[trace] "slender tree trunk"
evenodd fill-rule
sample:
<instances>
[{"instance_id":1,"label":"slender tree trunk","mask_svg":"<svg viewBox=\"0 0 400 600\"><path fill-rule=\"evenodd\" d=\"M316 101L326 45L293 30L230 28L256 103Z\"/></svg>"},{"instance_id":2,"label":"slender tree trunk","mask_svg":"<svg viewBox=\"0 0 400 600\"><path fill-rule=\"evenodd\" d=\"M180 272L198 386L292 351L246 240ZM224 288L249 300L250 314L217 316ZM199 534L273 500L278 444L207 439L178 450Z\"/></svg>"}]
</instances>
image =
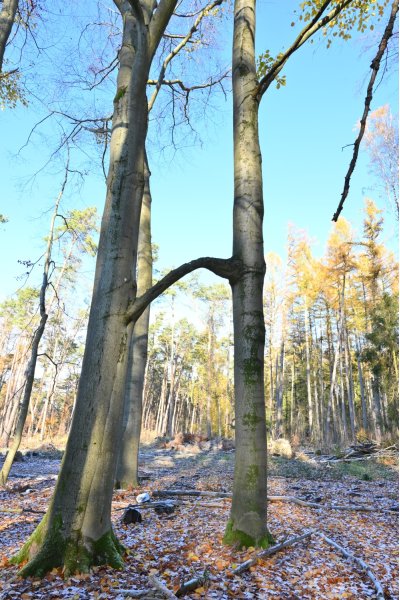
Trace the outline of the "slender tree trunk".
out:
<instances>
[{"instance_id":1,"label":"slender tree trunk","mask_svg":"<svg viewBox=\"0 0 400 600\"><path fill-rule=\"evenodd\" d=\"M279 355L277 355L277 363L276 394L276 414L275 435L277 439L283 435L282 427L283 401L284 373L285 348L284 331L281 343Z\"/></svg>"},{"instance_id":2,"label":"slender tree trunk","mask_svg":"<svg viewBox=\"0 0 400 600\"><path fill-rule=\"evenodd\" d=\"M122 488L138 486L138 459L142 418L142 401L147 358L150 306L148 306L135 324L132 331L132 339L128 340L129 346L129 358L128 375L125 390L124 430L116 477L116 486ZM150 173L146 162L144 176L144 190L141 210L138 249L138 272L137 287L139 296L152 286L151 214Z\"/></svg>"},{"instance_id":3,"label":"slender tree trunk","mask_svg":"<svg viewBox=\"0 0 400 600\"><path fill-rule=\"evenodd\" d=\"M58 376L58 366L56 369L53 379L51 387L48 391L46 395L43 411L41 419L41 429L40 440L43 441L45 435L47 415L48 411L49 404L51 400L54 395L56 389ZM57 335L55 340L53 352L53 364L56 364L57 353L58 349L58 344L59 340Z\"/></svg>"},{"instance_id":4,"label":"slender tree trunk","mask_svg":"<svg viewBox=\"0 0 400 600\"><path fill-rule=\"evenodd\" d=\"M38 326L33 336L30 356L26 372L23 398L20 406L14 439L0 473L0 484L4 485L7 481L15 456L19 448L29 408L37 362L39 345L44 332L48 316L46 309L46 293L49 283L49 272L52 260L51 257L55 226L56 219L60 202L66 186L68 177L68 165L66 166L64 181L54 207L44 260L44 267L39 299L40 321Z\"/></svg>"},{"instance_id":5,"label":"slender tree trunk","mask_svg":"<svg viewBox=\"0 0 400 600\"><path fill-rule=\"evenodd\" d=\"M266 525L266 433L264 383L264 354L265 332L262 295L265 270L262 229L263 211L261 160L258 132L258 102L256 98L257 79L254 48L255 38L255 0L236 0L234 11L233 72L234 132L234 196L233 258L242 260L243 272L237 281L232 281L234 334L235 346L234 363L236 455L231 512L224 538L225 543L265 547L273 542Z\"/></svg>"},{"instance_id":6,"label":"slender tree trunk","mask_svg":"<svg viewBox=\"0 0 400 600\"><path fill-rule=\"evenodd\" d=\"M346 325L344 332L345 340L344 339L345 361L345 369L347 389L348 400L349 408L350 424L351 434L351 441L354 442L356 437L355 431L356 429L356 420L354 404L354 393L353 374L351 360L351 354L349 342L348 330Z\"/></svg>"},{"instance_id":7,"label":"slender tree trunk","mask_svg":"<svg viewBox=\"0 0 400 600\"><path fill-rule=\"evenodd\" d=\"M160 396L160 401L158 407L157 418L156 431L160 434L164 436L166 432L164 428L164 423L166 411L167 392L168 384L167 386L168 368L168 364L165 364L164 367L163 379L162 380Z\"/></svg>"},{"instance_id":8,"label":"slender tree trunk","mask_svg":"<svg viewBox=\"0 0 400 600\"><path fill-rule=\"evenodd\" d=\"M309 321L307 299L305 296L304 301L304 315L305 337L306 363L306 371L307 393L308 419L309 434L310 440L313 436L313 409L312 398L311 379L310 358L309 335Z\"/></svg>"},{"instance_id":9,"label":"slender tree trunk","mask_svg":"<svg viewBox=\"0 0 400 600\"><path fill-rule=\"evenodd\" d=\"M213 342L213 318L211 314L209 321L208 328L208 358L207 381L207 387L206 410L206 435L209 440L212 436L212 417L211 413L212 395L213 362L214 345Z\"/></svg>"},{"instance_id":10,"label":"slender tree trunk","mask_svg":"<svg viewBox=\"0 0 400 600\"><path fill-rule=\"evenodd\" d=\"M33 385L39 344L43 334L48 316L44 310L44 299L41 303L41 321L34 335L31 348L31 355L26 372L26 380L23 398L20 408L18 418L16 429L14 436L13 442L8 452L0 474L0 485L4 485L7 481L15 456L19 448L26 419L28 413L29 403ZM45 285L47 286L47 281Z\"/></svg>"},{"instance_id":11,"label":"slender tree trunk","mask_svg":"<svg viewBox=\"0 0 400 600\"><path fill-rule=\"evenodd\" d=\"M296 375L295 366L295 357L293 356L291 375L291 396L290 419L290 433L292 437L294 434L294 422L295 400L295 379Z\"/></svg>"},{"instance_id":12,"label":"slender tree trunk","mask_svg":"<svg viewBox=\"0 0 400 600\"><path fill-rule=\"evenodd\" d=\"M337 368L340 360L341 355L344 321L344 300L346 281L345 273L343 274L342 283L342 287L339 293L339 318L337 326L338 336L336 349L334 355L334 361L333 368L331 373L330 390L325 422L325 441L329 444L331 434L330 427L333 417L337 416L336 411L333 410Z\"/></svg>"},{"instance_id":13,"label":"slender tree trunk","mask_svg":"<svg viewBox=\"0 0 400 600\"><path fill-rule=\"evenodd\" d=\"M340 438L343 443L347 443L347 415L345 397L344 387L343 360L342 354L341 352L339 357L340 389L340 395L341 417Z\"/></svg>"},{"instance_id":14,"label":"slender tree trunk","mask_svg":"<svg viewBox=\"0 0 400 600\"><path fill-rule=\"evenodd\" d=\"M383 423L381 403L379 381L379 377L373 374L372 381L372 410L373 410L375 430L374 435L375 439L380 443L382 436Z\"/></svg>"},{"instance_id":15,"label":"slender tree trunk","mask_svg":"<svg viewBox=\"0 0 400 600\"><path fill-rule=\"evenodd\" d=\"M7 384L7 388L1 421L1 445L8 447L10 438L12 434L12 430L19 404L21 394L24 387L23 378L24 380L24 367L26 350L25 346L17 344L13 359L9 378Z\"/></svg>"},{"instance_id":16,"label":"slender tree trunk","mask_svg":"<svg viewBox=\"0 0 400 600\"><path fill-rule=\"evenodd\" d=\"M356 335L356 349L357 361L358 375L360 391L361 404L362 414L362 425L365 433L368 431L367 405L366 400L365 388L360 356L361 354L361 348L359 339Z\"/></svg>"}]
</instances>

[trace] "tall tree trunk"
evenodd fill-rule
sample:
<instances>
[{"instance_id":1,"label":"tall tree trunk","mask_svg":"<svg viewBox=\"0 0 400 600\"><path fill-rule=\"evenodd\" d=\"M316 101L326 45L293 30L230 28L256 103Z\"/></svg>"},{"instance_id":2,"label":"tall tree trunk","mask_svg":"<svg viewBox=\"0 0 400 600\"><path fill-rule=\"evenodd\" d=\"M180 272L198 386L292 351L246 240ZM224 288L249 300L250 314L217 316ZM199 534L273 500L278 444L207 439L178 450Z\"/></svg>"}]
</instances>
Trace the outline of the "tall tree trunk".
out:
<instances>
[{"instance_id":1,"label":"tall tree trunk","mask_svg":"<svg viewBox=\"0 0 400 600\"><path fill-rule=\"evenodd\" d=\"M364 380L361 363L361 348L359 339L356 335L356 347L357 363L359 384L360 390L360 394L362 413L362 424L365 434L368 430L367 405L366 398Z\"/></svg>"},{"instance_id":2,"label":"tall tree trunk","mask_svg":"<svg viewBox=\"0 0 400 600\"><path fill-rule=\"evenodd\" d=\"M291 391L290 420L290 435L293 436L295 432L294 427L294 422L295 400L295 388L296 374L295 359L295 355L293 354L292 366L291 373Z\"/></svg>"},{"instance_id":3,"label":"tall tree trunk","mask_svg":"<svg viewBox=\"0 0 400 600\"><path fill-rule=\"evenodd\" d=\"M277 355L277 362L276 393L276 416L275 433L275 437L278 438L283 435L282 426L283 402L284 374L285 347L284 332L281 343L279 355Z\"/></svg>"},{"instance_id":4,"label":"tall tree trunk","mask_svg":"<svg viewBox=\"0 0 400 600\"><path fill-rule=\"evenodd\" d=\"M346 325L344 332L345 367L347 390L349 409L350 422L351 436L351 441L355 443L356 433L355 435L356 425L356 420L354 404L354 394L353 373L351 359L351 354L349 340L348 330Z\"/></svg>"},{"instance_id":5,"label":"tall tree trunk","mask_svg":"<svg viewBox=\"0 0 400 600\"><path fill-rule=\"evenodd\" d=\"M57 484L47 514L15 559L15 563L30 559L21 571L22 576L41 574L54 566L63 565L65 573L88 570L93 563L121 566L121 546L116 539L111 526L111 504L118 453L118 441L122 432L124 385L127 367L127 336L134 322L127 327L127 314L136 296L134 276L136 269L136 263L140 213L143 191L144 146L147 128L147 110L146 87L152 57L176 4L174 0L162 0L154 11L154 5L117 3L123 13L123 37L119 57L119 68L114 106L106 203L102 220L93 293L82 369L72 425Z\"/></svg>"},{"instance_id":6,"label":"tall tree trunk","mask_svg":"<svg viewBox=\"0 0 400 600\"><path fill-rule=\"evenodd\" d=\"M138 458L142 418L142 401L147 358L150 306L148 306L133 327L131 340L128 340L129 352L128 375L125 388L124 430L117 470L116 483L117 487L124 488L138 485ZM151 213L150 173L146 159L144 178L144 190L140 218L140 225L138 245L138 267L137 292L140 296L152 286Z\"/></svg>"},{"instance_id":7,"label":"tall tree trunk","mask_svg":"<svg viewBox=\"0 0 400 600\"><path fill-rule=\"evenodd\" d=\"M156 430L159 434L163 435L167 434L164 428L165 415L166 411L167 393L168 383L167 385L168 373L168 364L165 364L164 367L163 377L161 385L160 397L160 401L158 407L156 423Z\"/></svg>"},{"instance_id":8,"label":"tall tree trunk","mask_svg":"<svg viewBox=\"0 0 400 600\"><path fill-rule=\"evenodd\" d=\"M266 523L266 432L264 386L264 352L265 332L262 295L265 270L262 227L263 215L261 160L258 132L258 102L256 98L257 80L254 49L255 39L255 0L236 0L234 11L233 72L234 151L234 202L233 257L243 262L243 272L236 281L231 281L233 298L233 314L235 349L234 362L236 456L231 511L224 538L224 543L267 547L272 541Z\"/></svg>"},{"instance_id":9,"label":"tall tree trunk","mask_svg":"<svg viewBox=\"0 0 400 600\"><path fill-rule=\"evenodd\" d=\"M213 363L214 358L213 356L214 352L213 327L213 317L211 313L209 320L208 327L208 360L207 379L206 412L206 433L207 439L211 439L212 435L212 415L211 413L212 395Z\"/></svg>"},{"instance_id":10,"label":"tall tree trunk","mask_svg":"<svg viewBox=\"0 0 400 600\"><path fill-rule=\"evenodd\" d=\"M307 394L308 419L309 435L310 440L313 436L313 407L312 400L311 377L310 358L309 335L309 323L308 308L307 299L305 296L304 301L304 315L305 337L306 363L306 372Z\"/></svg>"},{"instance_id":11,"label":"tall tree trunk","mask_svg":"<svg viewBox=\"0 0 400 600\"><path fill-rule=\"evenodd\" d=\"M342 443L347 443L347 415L345 397L344 386L343 361L342 352L339 356L340 390L340 398L341 416L340 439Z\"/></svg>"},{"instance_id":12,"label":"tall tree trunk","mask_svg":"<svg viewBox=\"0 0 400 600\"><path fill-rule=\"evenodd\" d=\"M372 408L374 420L374 436L376 440L380 443L382 436L383 421L381 404L379 378L375 373L372 377Z\"/></svg>"}]
</instances>

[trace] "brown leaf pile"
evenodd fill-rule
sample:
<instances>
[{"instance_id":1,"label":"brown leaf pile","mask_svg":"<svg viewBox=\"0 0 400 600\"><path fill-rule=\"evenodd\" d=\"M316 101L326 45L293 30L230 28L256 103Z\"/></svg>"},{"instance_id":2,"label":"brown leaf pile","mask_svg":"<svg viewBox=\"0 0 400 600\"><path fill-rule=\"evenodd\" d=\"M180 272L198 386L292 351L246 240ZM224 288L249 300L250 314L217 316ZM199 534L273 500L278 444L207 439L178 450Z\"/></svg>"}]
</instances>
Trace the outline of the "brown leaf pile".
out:
<instances>
[{"instance_id":1,"label":"brown leaf pile","mask_svg":"<svg viewBox=\"0 0 400 600\"><path fill-rule=\"evenodd\" d=\"M230 549L221 543L229 513L230 499L182 496L173 500L179 504L174 513L158 515L152 508L142 509L143 522L124 526L120 519L127 505L133 504L139 492L165 489L186 490L191 489L226 492L231 490L234 454L215 451L190 453L158 448L145 449L140 461L148 476L141 488L129 491L117 491L114 496L113 519L117 535L128 550L124 570L116 571L106 567L94 568L90 574L77 575L67 580L63 579L60 569L55 569L42 580L17 578L15 567L8 566L7 560L21 545L42 516L29 510L45 510L53 489L59 461L34 458L14 465L9 485L0 492L0 509L10 511L24 510L25 512L2 512L0 528L0 554L2 561L0 576L0 599L88 599L129 598L129 590L149 589L148 575L154 575L172 591L177 591L182 582L206 574L206 582L185 597L223 600L231 598L250 599L373 599L376 593L371 582L356 565L345 559L317 536L288 548L258 563L240 577L232 574L234 568L254 555L255 549ZM386 598L398 599L398 513L389 511L397 497L397 483L388 481L361 481L351 478L337 482L271 477L268 494L294 496L321 504L321 509L300 506L290 503L270 503L268 509L269 528L278 542L312 528L318 529L369 564L384 588ZM376 511L369 513L331 510L328 506L355 503L374 507ZM152 598L162 597L155 592Z\"/></svg>"}]
</instances>

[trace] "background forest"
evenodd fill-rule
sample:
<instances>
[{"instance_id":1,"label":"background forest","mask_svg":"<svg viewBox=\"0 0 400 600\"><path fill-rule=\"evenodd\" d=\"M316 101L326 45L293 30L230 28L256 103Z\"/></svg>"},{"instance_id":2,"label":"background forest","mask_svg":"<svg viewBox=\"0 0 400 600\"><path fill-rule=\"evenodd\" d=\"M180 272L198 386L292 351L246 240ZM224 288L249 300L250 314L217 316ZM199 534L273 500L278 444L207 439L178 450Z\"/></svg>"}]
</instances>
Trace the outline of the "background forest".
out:
<instances>
[{"instance_id":1,"label":"background forest","mask_svg":"<svg viewBox=\"0 0 400 600\"><path fill-rule=\"evenodd\" d=\"M53 580L66 593L64 582L75 575L87 578L77 597L106 598L117 584L112 572L127 569L125 589L115 590L117 597L263 598L272 591L285 599L292 580L297 587L295 598L362 598L365 590L382 600L396 594L395 536L398 421L398 266L395 246L398 239L398 132L396 100L398 0L305 0L301 3L246 0L122 0L68 3L25 0L0 0L0 106L5 116L0 154L1 197L0 228L4 278L0 299L0 514L12 514L18 527L25 512L33 517L24 531L1 522L4 574L0 576L5 598L24 589L31 598L35 577L45 592ZM296 552L300 545L307 550L300 561L318 566L293 578L285 566L273 580L275 554ZM325 562L319 547L329 546L356 567L358 580L337 575L333 551ZM207 525L196 510L201 506L218 510ZM210 496L225 501L214 505L192 500ZM171 549L162 544L168 536L174 539ZM137 547L141 534L147 550ZM137 496L144 481L148 491Z\"/></svg>"},{"instance_id":2,"label":"background forest","mask_svg":"<svg viewBox=\"0 0 400 600\"><path fill-rule=\"evenodd\" d=\"M296 444L309 444L318 449L331 449L369 438L389 442L398 438L398 265L395 257L382 241L384 224L382 212L371 199L366 199L362 234L358 237L343 217L334 225L322 257L313 256L312 242L303 231L290 227L285 261L273 252L266 256L267 268L264 296L267 339L265 351L266 401L269 435L273 440L284 436ZM144 388L143 427L148 436L171 436L180 431L232 438L234 434L232 339L228 286L221 284L202 285L198 277L192 277L155 304L149 339L149 346ZM57 230L59 249L48 308L49 319L42 343L24 436L56 441L68 434L79 376L88 310L76 303L76 289L80 284L82 260L95 252L96 216L92 209L85 213L73 212L74 226L69 230ZM1 446L6 447L13 436L18 407L23 393L27 360L33 334L38 325L38 289L25 286L14 296L1 303Z\"/></svg>"}]
</instances>

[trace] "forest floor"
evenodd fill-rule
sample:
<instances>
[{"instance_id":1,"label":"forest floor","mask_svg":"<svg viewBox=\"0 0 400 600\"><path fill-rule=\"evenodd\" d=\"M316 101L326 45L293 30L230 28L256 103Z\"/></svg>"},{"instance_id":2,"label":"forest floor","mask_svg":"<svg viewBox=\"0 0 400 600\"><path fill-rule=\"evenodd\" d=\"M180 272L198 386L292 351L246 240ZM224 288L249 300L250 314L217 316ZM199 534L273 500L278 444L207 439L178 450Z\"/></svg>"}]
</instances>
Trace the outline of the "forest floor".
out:
<instances>
[{"instance_id":1,"label":"forest floor","mask_svg":"<svg viewBox=\"0 0 400 600\"><path fill-rule=\"evenodd\" d=\"M125 507L136 502L136 494L158 490L231 492L235 451L225 452L214 448L202 450L189 446L177 451L151 445L142 446L140 465L144 479L141 487L130 491L115 490L112 508L113 521L117 535L127 549L124 569L119 572L105 567L94 568L91 573L63 579L61 569L55 569L43 579L22 579L16 576L17 570L7 562L39 522L42 515L30 511L45 511L52 493L60 463L57 454L26 455L23 462L15 463L7 486L0 491L0 599L121 599L135 596L133 590L149 589L149 575L154 576L172 591L176 591L182 582L207 573L207 581L185 597L223 600L231 598L250 599L350 599L359 600L376 598L375 586L357 564L345 558L322 538L315 535L258 562L240 576L232 573L233 568L257 554L254 549L231 549L221 543L230 508L230 498L174 496L177 506L172 514L158 514L150 507L142 511L142 523L125 525L120 521ZM268 526L277 543L315 528L367 563L382 585L385 599L398 599L398 469L396 465L378 463L372 460L326 466L306 461L273 457L269 462L268 494L272 496L291 496L320 505L319 509L290 502L268 502ZM373 511L336 510L333 505L369 506ZM147 599L163 597L154 591L147 595Z\"/></svg>"}]
</instances>

